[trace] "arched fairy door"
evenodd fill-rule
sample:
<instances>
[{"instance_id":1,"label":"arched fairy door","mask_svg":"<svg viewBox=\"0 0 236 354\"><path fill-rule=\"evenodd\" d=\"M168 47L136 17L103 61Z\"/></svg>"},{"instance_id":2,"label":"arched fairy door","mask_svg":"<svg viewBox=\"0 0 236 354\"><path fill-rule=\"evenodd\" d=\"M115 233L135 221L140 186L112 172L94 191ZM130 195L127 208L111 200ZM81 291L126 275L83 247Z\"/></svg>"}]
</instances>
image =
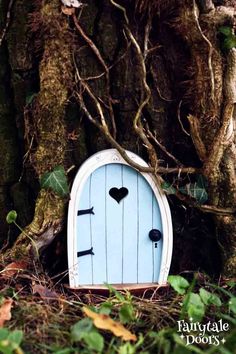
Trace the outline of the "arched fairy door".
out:
<instances>
[{"instance_id":1,"label":"arched fairy door","mask_svg":"<svg viewBox=\"0 0 236 354\"><path fill-rule=\"evenodd\" d=\"M79 287L100 288L106 283L112 284L122 288L143 288L165 283L168 275L172 252L172 225L170 212L167 200L163 192L156 184L151 174L141 173L130 166L114 148L97 153L91 157L82 165L77 174L72 187L68 216L68 260L70 287L75 288ZM145 161L133 153L126 151L130 158L135 162L143 166L148 166Z\"/></svg>"}]
</instances>

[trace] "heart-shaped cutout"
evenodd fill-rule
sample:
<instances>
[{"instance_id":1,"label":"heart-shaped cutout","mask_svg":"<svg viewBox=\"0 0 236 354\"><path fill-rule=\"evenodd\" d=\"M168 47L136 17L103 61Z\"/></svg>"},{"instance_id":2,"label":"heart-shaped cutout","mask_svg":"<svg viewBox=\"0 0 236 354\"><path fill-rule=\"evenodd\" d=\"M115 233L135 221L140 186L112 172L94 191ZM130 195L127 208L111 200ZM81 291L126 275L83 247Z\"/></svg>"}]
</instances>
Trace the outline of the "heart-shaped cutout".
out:
<instances>
[{"instance_id":1,"label":"heart-shaped cutout","mask_svg":"<svg viewBox=\"0 0 236 354\"><path fill-rule=\"evenodd\" d=\"M128 195L128 189L124 187L119 188L119 189L115 187L114 187L109 190L109 195L114 199L118 202L116 203L120 203L120 201Z\"/></svg>"}]
</instances>

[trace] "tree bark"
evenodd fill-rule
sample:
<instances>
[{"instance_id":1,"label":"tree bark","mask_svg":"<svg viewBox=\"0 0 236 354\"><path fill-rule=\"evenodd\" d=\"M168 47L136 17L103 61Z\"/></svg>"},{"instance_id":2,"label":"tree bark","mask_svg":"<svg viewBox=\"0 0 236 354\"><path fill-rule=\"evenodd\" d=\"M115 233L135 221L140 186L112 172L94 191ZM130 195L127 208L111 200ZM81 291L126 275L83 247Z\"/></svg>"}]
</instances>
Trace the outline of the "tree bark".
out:
<instances>
[{"instance_id":1,"label":"tree bark","mask_svg":"<svg viewBox=\"0 0 236 354\"><path fill-rule=\"evenodd\" d=\"M234 220L236 195L234 105L236 100L236 48L222 53L218 32L220 26L234 27L234 9L229 0L220 6L214 1L149 1L145 0L121 2L105 0L99 2L88 0L82 9L73 11L66 15L58 0L36 0L31 5L25 0L16 0L11 13L11 24L1 50L8 46L12 88L14 92L15 115L20 139L24 137L23 182L32 182L59 165L63 165L66 170L76 167L68 176L71 183L75 171L90 154L105 148L116 147L133 151L147 159L159 182L164 178L178 186L194 181L199 173L205 176L208 182L209 205L201 208L206 211L212 211L216 229L212 229L212 217L197 210L189 213L194 202L178 193L179 200L172 198L175 236L180 239L179 223L184 221L191 225L191 220L201 218L206 229L201 238L207 249L209 242L203 238L209 233L215 236L210 245L220 244L224 275L236 273L236 224ZM66 206L68 201L48 190L40 190L37 197L33 219L8 253L11 258L31 256L36 246L40 254L58 234L65 237ZM16 168L11 168L13 176L6 178L0 183L2 190L16 182ZM6 166L13 166L17 158L17 152L13 149ZM26 101L32 94L32 90L38 95L27 105ZM179 212L183 203L188 206L185 215ZM11 123L11 137L16 135L16 128ZM9 145L16 147L16 138L10 138ZM197 238L189 254L190 259L198 242ZM4 134L0 129L0 145L4 144ZM154 171L167 172L162 177ZM186 240L190 246L195 236ZM6 204L6 191L4 196L2 204ZM188 262L184 266L191 267L192 263ZM33 166L35 176L31 176Z\"/></svg>"}]
</instances>

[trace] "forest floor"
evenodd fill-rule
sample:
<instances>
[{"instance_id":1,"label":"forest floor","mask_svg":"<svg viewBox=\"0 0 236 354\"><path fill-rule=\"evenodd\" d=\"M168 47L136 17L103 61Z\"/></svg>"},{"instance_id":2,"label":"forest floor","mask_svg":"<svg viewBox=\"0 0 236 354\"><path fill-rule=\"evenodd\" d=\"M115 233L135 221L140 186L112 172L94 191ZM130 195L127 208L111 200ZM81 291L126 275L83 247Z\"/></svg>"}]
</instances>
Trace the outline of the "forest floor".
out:
<instances>
[{"instance_id":1,"label":"forest floor","mask_svg":"<svg viewBox=\"0 0 236 354\"><path fill-rule=\"evenodd\" d=\"M235 295L236 283L235 279L220 279L217 284L213 284L207 276L200 273L194 275L186 274L189 281L179 276L172 276L169 281L171 285L137 295L126 291L118 292L110 286L106 294L94 294L88 291L71 290L56 279L51 279L43 275L36 275L25 269L24 265L16 262L1 271L0 286L0 353L7 354L15 353L44 354L42 353L69 354L75 353L82 354L102 353L113 354L133 354L138 353L169 354L210 353L234 354L236 346L236 299Z\"/></svg>"}]
</instances>

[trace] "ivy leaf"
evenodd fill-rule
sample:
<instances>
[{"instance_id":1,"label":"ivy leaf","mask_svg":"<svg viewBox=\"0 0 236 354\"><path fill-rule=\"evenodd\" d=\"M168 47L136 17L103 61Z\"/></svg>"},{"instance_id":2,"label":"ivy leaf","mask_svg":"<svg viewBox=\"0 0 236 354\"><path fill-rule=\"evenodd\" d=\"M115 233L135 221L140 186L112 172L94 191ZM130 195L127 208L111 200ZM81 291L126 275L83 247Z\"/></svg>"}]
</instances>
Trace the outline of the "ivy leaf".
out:
<instances>
[{"instance_id":1,"label":"ivy leaf","mask_svg":"<svg viewBox=\"0 0 236 354\"><path fill-rule=\"evenodd\" d=\"M15 330L13 331L9 334L8 339L11 343L13 349L15 349L19 348L21 342L23 338L23 332L20 330Z\"/></svg>"},{"instance_id":2,"label":"ivy leaf","mask_svg":"<svg viewBox=\"0 0 236 354\"><path fill-rule=\"evenodd\" d=\"M186 308L189 318L193 318L191 319L195 322L199 321L200 322L204 316L205 312L205 306L200 297L199 294L194 293L190 293L188 299L187 303L185 304Z\"/></svg>"},{"instance_id":3,"label":"ivy leaf","mask_svg":"<svg viewBox=\"0 0 236 354\"><path fill-rule=\"evenodd\" d=\"M51 189L52 190L59 195L59 196L64 197L69 194L69 189L66 176L65 171L63 166L56 166L53 170L53 171L45 173L41 178L40 182L41 188L47 189Z\"/></svg>"},{"instance_id":4,"label":"ivy leaf","mask_svg":"<svg viewBox=\"0 0 236 354\"><path fill-rule=\"evenodd\" d=\"M232 34L232 27L226 26L223 26L219 27L219 32L223 34L228 37L229 36L233 35Z\"/></svg>"},{"instance_id":5,"label":"ivy leaf","mask_svg":"<svg viewBox=\"0 0 236 354\"><path fill-rule=\"evenodd\" d=\"M219 28L219 32L224 36L222 45L222 49L229 50L235 47L236 47L236 36L234 35L232 27L227 26L223 26Z\"/></svg>"},{"instance_id":6,"label":"ivy leaf","mask_svg":"<svg viewBox=\"0 0 236 354\"><path fill-rule=\"evenodd\" d=\"M208 197L207 190L206 192L207 183L206 178L205 180L204 176L200 175L195 183L190 183L184 186L179 188L179 191L184 194L188 195L195 199L199 204L203 204L207 201Z\"/></svg>"},{"instance_id":7,"label":"ivy leaf","mask_svg":"<svg viewBox=\"0 0 236 354\"><path fill-rule=\"evenodd\" d=\"M199 293L201 298L201 299L205 305L212 305L210 304L220 307L222 303L220 298L216 295L209 292L203 288L201 288Z\"/></svg>"},{"instance_id":8,"label":"ivy leaf","mask_svg":"<svg viewBox=\"0 0 236 354\"><path fill-rule=\"evenodd\" d=\"M28 106L32 103L34 99L38 94L36 93L30 92L26 97L26 106Z\"/></svg>"},{"instance_id":9,"label":"ivy leaf","mask_svg":"<svg viewBox=\"0 0 236 354\"><path fill-rule=\"evenodd\" d=\"M4 328L0 328L0 341L7 339L9 333L8 329Z\"/></svg>"},{"instance_id":10,"label":"ivy leaf","mask_svg":"<svg viewBox=\"0 0 236 354\"><path fill-rule=\"evenodd\" d=\"M226 38L225 39L223 43L223 48L228 50L233 48L236 47L236 36L232 35Z\"/></svg>"},{"instance_id":11,"label":"ivy leaf","mask_svg":"<svg viewBox=\"0 0 236 354\"><path fill-rule=\"evenodd\" d=\"M169 283L176 292L182 295L185 294L186 290L189 286L190 285L188 281L184 278L182 276L176 275L172 275L168 276L168 281Z\"/></svg>"},{"instance_id":12,"label":"ivy leaf","mask_svg":"<svg viewBox=\"0 0 236 354\"><path fill-rule=\"evenodd\" d=\"M176 190L171 184L171 183L165 181L165 183L164 181L161 185L161 187L168 195L175 194L176 194Z\"/></svg>"},{"instance_id":13,"label":"ivy leaf","mask_svg":"<svg viewBox=\"0 0 236 354\"><path fill-rule=\"evenodd\" d=\"M17 218L17 212L14 210L12 210L7 214L6 219L7 223L10 224L15 222Z\"/></svg>"},{"instance_id":14,"label":"ivy leaf","mask_svg":"<svg viewBox=\"0 0 236 354\"><path fill-rule=\"evenodd\" d=\"M97 352L101 353L103 351L104 345L104 339L102 335L97 332L94 331L94 332L87 333L84 337L84 340L86 344L87 344L89 349L94 351Z\"/></svg>"},{"instance_id":15,"label":"ivy leaf","mask_svg":"<svg viewBox=\"0 0 236 354\"><path fill-rule=\"evenodd\" d=\"M81 340L84 336L85 335L90 332L93 328L92 320L88 318L84 318L75 324L71 327L71 338L73 342L77 342Z\"/></svg>"}]
</instances>

